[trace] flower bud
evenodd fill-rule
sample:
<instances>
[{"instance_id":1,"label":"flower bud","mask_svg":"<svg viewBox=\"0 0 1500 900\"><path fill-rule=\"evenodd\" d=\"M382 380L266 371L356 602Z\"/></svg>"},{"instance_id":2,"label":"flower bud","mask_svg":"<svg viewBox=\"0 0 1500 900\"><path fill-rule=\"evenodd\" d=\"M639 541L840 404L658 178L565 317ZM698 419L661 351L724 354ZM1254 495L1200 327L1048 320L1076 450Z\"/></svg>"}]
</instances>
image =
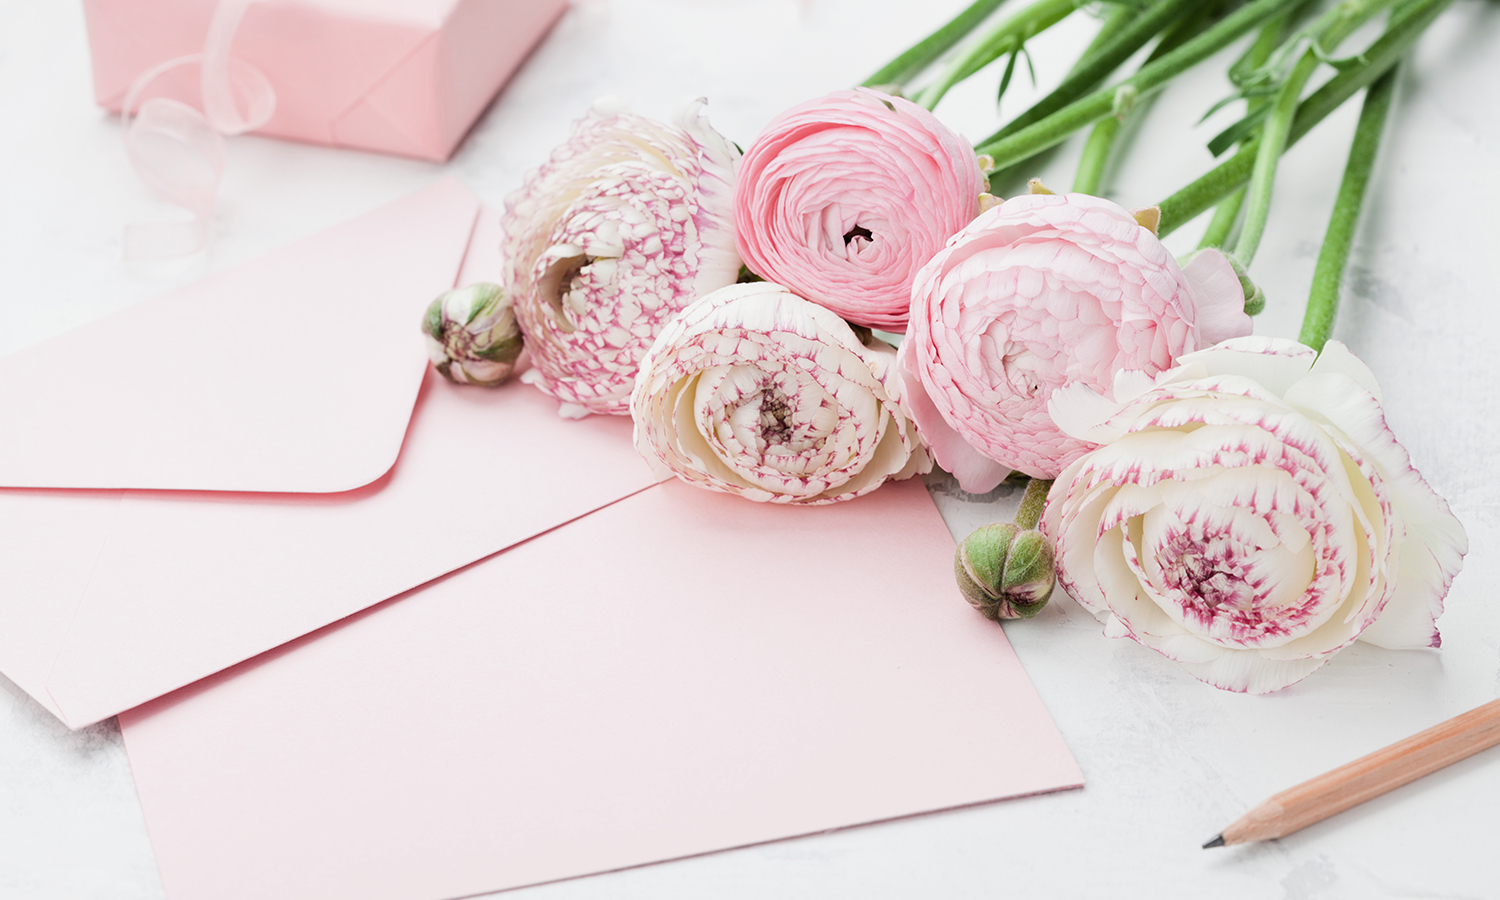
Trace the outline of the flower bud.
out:
<instances>
[{"instance_id":1,"label":"flower bud","mask_svg":"<svg viewBox=\"0 0 1500 900\"><path fill-rule=\"evenodd\" d=\"M1244 310L1247 315L1256 316L1264 310L1266 300L1261 288L1251 280L1245 267L1233 254L1225 253L1225 257L1231 264L1240 283L1244 297Z\"/></svg>"},{"instance_id":2,"label":"flower bud","mask_svg":"<svg viewBox=\"0 0 1500 900\"><path fill-rule=\"evenodd\" d=\"M512 373L524 342L509 298L499 285L479 283L447 292L433 301L423 318L422 328L432 363L439 373L453 382L490 387L500 384Z\"/></svg>"},{"instance_id":3,"label":"flower bud","mask_svg":"<svg viewBox=\"0 0 1500 900\"><path fill-rule=\"evenodd\" d=\"M1045 606L1053 591L1055 580L1053 549L1046 537L1036 530L1022 530L1013 523L982 526L959 544L955 557L955 576L960 589L968 601L985 616L993 620L1033 617Z\"/></svg>"}]
</instances>

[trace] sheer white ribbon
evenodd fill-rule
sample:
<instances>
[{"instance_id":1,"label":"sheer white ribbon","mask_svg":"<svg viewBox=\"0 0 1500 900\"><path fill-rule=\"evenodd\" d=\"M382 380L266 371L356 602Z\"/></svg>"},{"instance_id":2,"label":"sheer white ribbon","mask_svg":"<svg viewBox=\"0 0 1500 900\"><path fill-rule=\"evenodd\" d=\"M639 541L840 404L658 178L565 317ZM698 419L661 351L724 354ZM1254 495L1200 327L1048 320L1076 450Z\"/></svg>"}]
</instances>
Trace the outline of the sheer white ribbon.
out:
<instances>
[{"instance_id":1,"label":"sheer white ribbon","mask_svg":"<svg viewBox=\"0 0 1500 900\"><path fill-rule=\"evenodd\" d=\"M132 84L122 107L122 123L127 154L136 173L155 193L192 213L191 222L132 224L125 228L123 254L126 259L175 257L195 253L207 244L214 207L225 167L225 138L262 127L275 110L275 90L259 69L231 58L233 39L247 7L255 0L220 0L211 20L203 52L168 60L141 74ZM152 82L170 70L198 65L202 112L182 101L154 96L137 103Z\"/></svg>"}]
</instances>

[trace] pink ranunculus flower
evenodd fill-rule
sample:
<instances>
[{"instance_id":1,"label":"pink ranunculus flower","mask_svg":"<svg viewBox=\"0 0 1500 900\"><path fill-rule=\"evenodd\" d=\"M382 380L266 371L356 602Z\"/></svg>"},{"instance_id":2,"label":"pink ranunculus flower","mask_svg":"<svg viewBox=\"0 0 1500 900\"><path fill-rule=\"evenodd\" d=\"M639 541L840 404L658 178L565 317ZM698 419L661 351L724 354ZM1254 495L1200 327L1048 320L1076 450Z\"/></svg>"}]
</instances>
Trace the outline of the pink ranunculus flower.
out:
<instances>
[{"instance_id":1,"label":"pink ranunculus flower","mask_svg":"<svg viewBox=\"0 0 1500 900\"><path fill-rule=\"evenodd\" d=\"M708 124L702 99L684 106L669 126L637 115L606 98L576 124L570 138L508 198L503 221L508 284L533 366L522 378L560 401L560 413L573 418L591 413L626 414L639 361L666 322L696 297L736 281L740 266L733 238L732 201L738 150Z\"/></svg>"},{"instance_id":2,"label":"pink ranunculus flower","mask_svg":"<svg viewBox=\"0 0 1500 900\"><path fill-rule=\"evenodd\" d=\"M1060 584L1105 625L1105 635L1130 638L1182 664L1196 678L1224 689L1263 694L1292 684L1319 668L1337 651L1359 639L1386 648L1437 647L1436 619L1468 546L1464 529L1417 472L1385 423L1378 386L1370 370L1338 342L1329 341L1321 353L1286 339L1242 338L1184 356L1177 367L1153 377L1121 372L1110 400L1078 384L1052 395L1053 418L1072 436L1100 445L1063 471L1051 489L1041 528L1055 543Z\"/></svg>"},{"instance_id":3,"label":"pink ranunculus flower","mask_svg":"<svg viewBox=\"0 0 1500 900\"><path fill-rule=\"evenodd\" d=\"M861 496L886 482L930 471L932 462L903 405L893 348L867 335L864 340L844 319L776 284L762 282L729 286L695 301L664 329L642 363L632 401L636 446L652 466L692 484L760 501L800 504L825 504Z\"/></svg>"},{"instance_id":4,"label":"pink ranunculus flower","mask_svg":"<svg viewBox=\"0 0 1500 900\"><path fill-rule=\"evenodd\" d=\"M752 271L830 309L853 323L898 332L905 328L913 278L924 263L979 212L979 196L988 187L969 143L912 102L864 88L837 92L786 111L769 124L744 155L735 197L735 221L740 255Z\"/></svg>"},{"instance_id":5,"label":"pink ranunculus flower","mask_svg":"<svg viewBox=\"0 0 1500 900\"><path fill-rule=\"evenodd\" d=\"M1056 390L1075 383L1107 392L1117 372L1130 369L1151 375L1171 367L1181 355L1252 330L1239 280L1230 262L1215 250L1204 250L1182 268L1152 232L1116 203L1084 194L1031 194L1008 200L977 217L923 268L913 285L911 319L900 354L914 415L937 460L968 492L983 493L993 488L1013 469L1050 479L1094 445L1062 431L1047 412L1047 402Z\"/></svg>"}]
</instances>

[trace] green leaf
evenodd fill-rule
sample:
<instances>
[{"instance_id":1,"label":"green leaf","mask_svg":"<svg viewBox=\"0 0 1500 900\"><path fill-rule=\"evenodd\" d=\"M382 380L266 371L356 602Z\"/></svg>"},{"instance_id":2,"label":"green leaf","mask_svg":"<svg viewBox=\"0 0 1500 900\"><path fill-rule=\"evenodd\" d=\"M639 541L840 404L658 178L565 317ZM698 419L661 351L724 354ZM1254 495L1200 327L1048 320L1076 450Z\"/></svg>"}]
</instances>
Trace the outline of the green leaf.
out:
<instances>
[{"instance_id":1,"label":"green leaf","mask_svg":"<svg viewBox=\"0 0 1500 900\"><path fill-rule=\"evenodd\" d=\"M1270 106L1261 106L1248 114L1222 131L1209 142L1208 149L1216 158L1254 133L1270 111Z\"/></svg>"},{"instance_id":2,"label":"green leaf","mask_svg":"<svg viewBox=\"0 0 1500 900\"><path fill-rule=\"evenodd\" d=\"M1018 56L1024 44L1018 44L1015 49L1011 52L1000 82L996 100L998 104L1003 98L1007 90L1015 69Z\"/></svg>"}]
</instances>

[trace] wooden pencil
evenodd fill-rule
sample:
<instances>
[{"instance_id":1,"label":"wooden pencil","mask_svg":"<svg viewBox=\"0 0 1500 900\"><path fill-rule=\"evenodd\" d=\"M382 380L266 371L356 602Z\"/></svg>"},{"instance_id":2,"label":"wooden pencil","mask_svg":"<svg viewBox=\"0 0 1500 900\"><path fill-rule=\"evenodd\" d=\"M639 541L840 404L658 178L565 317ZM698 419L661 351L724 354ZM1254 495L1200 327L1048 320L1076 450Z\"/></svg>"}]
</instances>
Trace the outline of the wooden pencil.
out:
<instances>
[{"instance_id":1,"label":"wooden pencil","mask_svg":"<svg viewBox=\"0 0 1500 900\"><path fill-rule=\"evenodd\" d=\"M1278 794L1257 806L1202 846L1207 848L1282 837L1371 799L1492 746L1500 744L1500 700L1495 700Z\"/></svg>"}]
</instances>

